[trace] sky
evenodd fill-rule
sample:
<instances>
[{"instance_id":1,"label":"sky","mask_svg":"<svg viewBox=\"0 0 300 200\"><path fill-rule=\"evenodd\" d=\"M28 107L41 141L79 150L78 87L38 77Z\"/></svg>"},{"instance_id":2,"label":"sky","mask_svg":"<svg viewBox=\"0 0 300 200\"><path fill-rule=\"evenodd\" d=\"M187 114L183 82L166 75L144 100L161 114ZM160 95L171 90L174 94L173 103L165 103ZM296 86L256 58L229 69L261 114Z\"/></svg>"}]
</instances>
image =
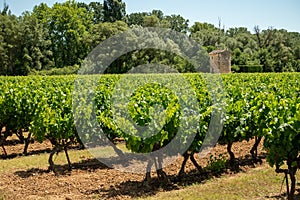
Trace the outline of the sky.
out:
<instances>
[{"instance_id":1,"label":"sky","mask_svg":"<svg viewBox=\"0 0 300 200\"><path fill-rule=\"evenodd\" d=\"M154 9L163 11L165 15L178 14L190 20L190 25L192 25L196 22L205 22L213 24L218 27L219 22L220 18L223 26L227 29L231 27L246 27L252 32L255 25L258 25L262 30L271 27L278 29L285 29L289 31L293 31L300 32L300 0L212 0L159 0L123 0L126 4L126 10L128 14L135 12L149 12ZM18 15L25 11L32 11L33 7L41 3L46 3L50 6L57 2L63 2L66 0L6 0L13 14ZM88 3L96 0L76 0L79 2L84 2ZM0 9L3 9L4 0L0 0ZM101 4L104 0L100 0Z\"/></svg>"}]
</instances>

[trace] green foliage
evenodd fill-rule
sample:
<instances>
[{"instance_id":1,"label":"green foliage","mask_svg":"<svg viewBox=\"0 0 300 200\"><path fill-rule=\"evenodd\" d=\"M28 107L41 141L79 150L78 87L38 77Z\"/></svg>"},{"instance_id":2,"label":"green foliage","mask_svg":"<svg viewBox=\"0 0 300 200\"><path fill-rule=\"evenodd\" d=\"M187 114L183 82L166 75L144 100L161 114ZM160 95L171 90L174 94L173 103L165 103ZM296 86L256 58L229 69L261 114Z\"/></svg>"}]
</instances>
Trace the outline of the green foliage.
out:
<instances>
[{"instance_id":1,"label":"green foliage","mask_svg":"<svg viewBox=\"0 0 300 200\"><path fill-rule=\"evenodd\" d=\"M19 64L20 71L17 73L20 74L27 75L30 70L41 70L50 69L54 65L51 48L51 40L48 39L49 35L48 30L44 29L43 25L39 23L37 18L33 17L30 13L24 13L20 21L20 27L22 35L21 34L22 42L21 40L22 58Z\"/></svg>"},{"instance_id":2,"label":"green foliage","mask_svg":"<svg viewBox=\"0 0 300 200\"><path fill-rule=\"evenodd\" d=\"M61 77L52 77L50 78L45 78L41 79L43 87L38 91L37 91L40 98L36 109L35 110L35 116L31 123L30 130L38 141L42 142L46 139L50 140L52 144L57 146L67 144L68 140L74 141L76 134L73 115L72 112L72 97L71 92L73 84L74 77L69 77L65 78Z\"/></svg>"},{"instance_id":3,"label":"green foliage","mask_svg":"<svg viewBox=\"0 0 300 200\"><path fill-rule=\"evenodd\" d=\"M138 25L146 27L155 27L168 28L174 30L178 32L187 33L189 29L188 22L189 24L189 20L183 18L182 16L173 14L174 15L169 15L165 16L163 12L160 10L154 10L151 12L146 12L132 13L126 16L126 21L129 26L134 25Z\"/></svg>"},{"instance_id":4,"label":"green foliage","mask_svg":"<svg viewBox=\"0 0 300 200\"><path fill-rule=\"evenodd\" d=\"M218 45L220 45L223 39L222 34L223 36L222 30L219 29L214 26L214 25L206 23L195 22L195 24L190 28L191 32L191 33L190 37L196 41L203 46L213 46L218 47Z\"/></svg>"},{"instance_id":5,"label":"green foliage","mask_svg":"<svg viewBox=\"0 0 300 200\"><path fill-rule=\"evenodd\" d=\"M237 72L255 73L258 73L263 71L263 66L261 65L239 65L238 68L239 66L239 71Z\"/></svg>"},{"instance_id":6,"label":"green foliage","mask_svg":"<svg viewBox=\"0 0 300 200\"><path fill-rule=\"evenodd\" d=\"M54 145L58 145L61 139L67 139L75 135L75 129L73 123L73 118L71 110L71 90L73 77L64 78L60 77L47 78L37 77L30 77L26 78L20 77L8 77L10 78L1 77L1 96L0 100L1 106L1 113L0 124L15 133L19 133L23 130L29 130L39 142L49 139Z\"/></svg>"},{"instance_id":7,"label":"green foliage","mask_svg":"<svg viewBox=\"0 0 300 200\"><path fill-rule=\"evenodd\" d=\"M79 65L76 65L67 67L59 68L54 68L47 70L40 70L42 71L35 70L31 70L31 73L30 71L29 75L36 75L47 76L64 75L68 75L77 74L78 71L80 67Z\"/></svg>"},{"instance_id":8,"label":"green foliage","mask_svg":"<svg viewBox=\"0 0 300 200\"><path fill-rule=\"evenodd\" d=\"M96 76L80 76L80 80L93 82L97 80L97 86L87 88L95 90L95 99L90 99L96 103L97 122L102 128L104 134L111 140L117 137L125 138L127 148L134 152L150 152L169 143L175 136L180 127L184 130L180 140L182 142L191 134L195 132L196 136L190 147L189 151L199 151L203 144L211 118L213 108L212 101L204 78L199 74L188 74L184 76L195 90L195 94L198 100L200 118L199 129L190 129L189 122L185 128L180 122L183 115L181 105L178 104L178 98L170 88L178 86L178 75L174 74L156 75L105 75L100 79ZM299 110L300 106L299 97L300 91L298 83L299 73L267 74L260 74L231 74L222 76L226 93L226 113L221 119L224 123L223 131L219 140L219 144L229 144L237 141L248 140L255 136L265 136L264 146L268 153L267 159L271 166L275 165L278 169L285 163L292 168L299 167L300 137L300 115ZM75 127L74 120L81 125L86 125L82 122L90 119L92 107L82 110L81 104L75 105L76 110L72 110L72 92L75 76L40 77L0 77L0 125L6 127L14 133L18 130L28 129L39 142L49 139L56 146L65 146L69 144L79 142ZM220 170L224 163L223 157L211 158L210 164L213 169ZM114 92L132 92L128 105L114 99L123 97ZM134 85L140 83L143 78L148 78L150 82L142 87L136 88L132 91ZM100 132L95 132L82 140L86 142L94 139ZM169 80L161 85L153 80ZM73 112L79 114L82 118L74 119ZM117 85L125 79L128 84ZM189 99L189 95L182 94L182 98ZM138 127L145 128L143 132L138 132ZM159 115L153 115L159 110ZM90 127L83 127L84 131ZM125 112L130 112L126 117ZM154 121L159 123L152 125Z\"/></svg>"},{"instance_id":9,"label":"green foliage","mask_svg":"<svg viewBox=\"0 0 300 200\"><path fill-rule=\"evenodd\" d=\"M144 19L144 17L149 15L149 13L145 12L141 12L137 13L132 13L126 16L126 21L129 26L134 25L143 25Z\"/></svg>"},{"instance_id":10,"label":"green foliage","mask_svg":"<svg viewBox=\"0 0 300 200\"><path fill-rule=\"evenodd\" d=\"M158 17L154 15L149 15L151 16L145 16L143 19L143 24L141 24L145 27L159 27L160 25L160 21Z\"/></svg>"},{"instance_id":11,"label":"green foliage","mask_svg":"<svg viewBox=\"0 0 300 200\"><path fill-rule=\"evenodd\" d=\"M217 157L216 153L215 155L211 155L208 162L206 169L217 173L221 172L225 169L227 160L226 161L226 157L224 155L220 154Z\"/></svg>"},{"instance_id":12,"label":"green foliage","mask_svg":"<svg viewBox=\"0 0 300 200\"><path fill-rule=\"evenodd\" d=\"M165 20L170 23L169 28L178 32L187 33L189 29L188 25L189 21L189 20L183 18L182 16L178 15L170 15L172 16L167 16L166 15Z\"/></svg>"},{"instance_id":13,"label":"green foliage","mask_svg":"<svg viewBox=\"0 0 300 200\"><path fill-rule=\"evenodd\" d=\"M92 16L93 20L93 24L97 24L100 23L104 21L103 10L103 5L99 2L91 2L88 4L81 2L79 2L77 3L79 8L85 8L93 17Z\"/></svg>"},{"instance_id":14,"label":"green foliage","mask_svg":"<svg viewBox=\"0 0 300 200\"><path fill-rule=\"evenodd\" d=\"M133 152L144 153L153 151L156 145L162 146L173 138L175 135L179 126L179 109L178 100L172 92L168 89L168 85L155 84L145 85L141 88L137 88L130 98L130 101L127 106L121 103L126 100L119 99L114 103L113 98L112 89L107 90L106 97L102 96L104 93L99 93L97 98L105 99L105 102L102 102L99 112L99 119L105 130L109 130L109 136L113 135L116 137L120 135L125 139L127 148ZM132 90L134 85L136 85L144 79L143 75L127 76L126 79L127 84L120 88L122 94L116 94L123 96ZM164 81L166 77L158 75L153 75L146 77L158 81ZM109 84L115 85L114 81L118 81L118 79L111 79ZM170 75L171 80L176 77ZM119 118L113 118L116 114ZM129 111L129 116L125 113ZM99 86L103 88L103 84ZM161 112L157 111L161 108ZM138 126L133 126L134 123ZM130 121L131 118L133 122ZM106 88L107 84L104 87Z\"/></svg>"},{"instance_id":15,"label":"green foliage","mask_svg":"<svg viewBox=\"0 0 300 200\"><path fill-rule=\"evenodd\" d=\"M114 22L107 22L96 24L91 27L91 33L92 34L88 35L86 42L87 41L91 50L104 41L115 35L127 30L128 28L127 24L125 22L121 21L116 21Z\"/></svg>"},{"instance_id":16,"label":"green foliage","mask_svg":"<svg viewBox=\"0 0 300 200\"><path fill-rule=\"evenodd\" d=\"M0 38L1 42L0 45L0 49L2 49L2 51L0 51L0 70L1 74L14 75L20 75L16 72L18 71L17 66L21 59L20 54L21 56L20 41L20 28L18 24L18 20L16 16L10 14L6 14L4 15L0 15Z\"/></svg>"},{"instance_id":17,"label":"green foliage","mask_svg":"<svg viewBox=\"0 0 300 200\"><path fill-rule=\"evenodd\" d=\"M123 20L126 14L126 4L120 0L104 0L103 8L103 12L104 22L113 22Z\"/></svg>"},{"instance_id":18,"label":"green foliage","mask_svg":"<svg viewBox=\"0 0 300 200\"><path fill-rule=\"evenodd\" d=\"M232 65L231 67L231 71L234 72L239 72L240 70L239 66L237 65Z\"/></svg>"},{"instance_id":19,"label":"green foliage","mask_svg":"<svg viewBox=\"0 0 300 200\"><path fill-rule=\"evenodd\" d=\"M42 4L39 6L34 8L33 16L37 16L40 22L45 28L49 34L49 37L46 35L43 36L51 40L51 48L53 55L54 62L54 66L61 68L67 66L72 66L76 64L80 64L82 60L88 53L88 48L84 41L91 25L93 20L93 13L87 11L87 9L79 6L76 2L71 0L64 3L55 3L52 8L46 7L48 6Z\"/></svg>"},{"instance_id":20,"label":"green foliage","mask_svg":"<svg viewBox=\"0 0 300 200\"><path fill-rule=\"evenodd\" d=\"M196 52L188 52L188 49L195 48L196 44L188 40L178 40L178 38L173 36L174 32L170 32L166 29L162 29L160 33L150 28L146 29L140 26L135 26L129 30L117 36L118 40L116 40L116 37L110 40L110 46L103 46L95 50L99 52L97 58L101 62L106 64L102 65L99 64L86 66L82 67L86 73L97 73L101 72L107 74L120 74L129 72L137 68L142 73L149 73L145 70L149 69L145 65L149 66L150 65L155 66L151 73L156 72L158 73L163 72L166 66L171 66L173 70L172 69L173 74L175 71L184 72L209 71L209 59L208 55L203 49ZM107 30L108 34L123 31L115 28L115 23L125 24L122 22L117 22L113 23L104 23L96 27ZM195 64L194 65L186 58L187 52L194 54L194 59L197 59L201 65ZM110 57L115 58L112 63L108 63L106 51L110 51ZM98 39L102 40L99 38L94 40L96 44ZM88 59L93 59L93 57L88 57ZM111 49L116 49L115 51L111 51ZM111 65L106 68L107 64ZM107 35L103 35L104 39ZM149 40L144 38L152 38ZM124 29L128 27L125 25ZM92 60L87 62L93 62ZM161 37L163 35L166 37Z\"/></svg>"},{"instance_id":21,"label":"green foliage","mask_svg":"<svg viewBox=\"0 0 300 200\"><path fill-rule=\"evenodd\" d=\"M55 3L51 8L44 3L35 6L32 12L25 12L19 17L12 14L8 7L4 8L0 15L0 75L27 75L32 71L49 70L53 68L62 68L67 66L80 65L86 57L98 44L116 34L137 26L166 28L186 34L200 44L208 53L217 49L229 49L232 54L232 66L251 65L263 65L263 72L289 72L300 71L300 33L287 31L283 29L272 29L260 30L259 26L255 26L253 35L247 28L241 27L230 28L225 31L221 26L221 21L218 28L212 24L196 22L189 27L189 20L175 14L166 15L160 10L154 10L150 12L139 12L126 15L126 4L120 0L106 0L103 4L98 2L84 3L69 0L63 3ZM148 51L146 58L153 58L157 61L162 56L154 51ZM130 66L135 66L135 60L130 60L133 62L118 63L120 69L117 73L123 72L123 65ZM179 66L180 72L194 72L190 67ZM164 58L164 63L173 63L172 58ZM124 67L130 70L131 67Z\"/></svg>"}]
</instances>

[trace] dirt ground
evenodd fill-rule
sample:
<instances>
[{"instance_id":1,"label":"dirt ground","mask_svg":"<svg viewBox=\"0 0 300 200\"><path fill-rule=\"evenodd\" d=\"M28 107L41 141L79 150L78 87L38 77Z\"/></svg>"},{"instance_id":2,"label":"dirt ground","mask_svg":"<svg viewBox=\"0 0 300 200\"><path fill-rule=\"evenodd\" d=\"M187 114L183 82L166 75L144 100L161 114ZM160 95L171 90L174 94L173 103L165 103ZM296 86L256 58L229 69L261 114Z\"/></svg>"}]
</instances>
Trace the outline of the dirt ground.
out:
<instances>
[{"instance_id":1,"label":"dirt ground","mask_svg":"<svg viewBox=\"0 0 300 200\"><path fill-rule=\"evenodd\" d=\"M79 163L73 163L73 170L70 172L67 171L67 166L60 166L59 175L55 175L46 168L34 168L21 170L13 172L0 174L0 194L4 193L4 199L63 199L67 200L88 199L129 199L135 197L149 196L161 192L180 189L187 185L203 181L209 177L216 176L231 176L231 174L236 173L240 170L244 171L261 164L253 162L249 153L254 141L242 142L233 144L233 150L241 167L234 169L226 169L218 174L209 174L204 176L198 172L190 160L188 161L185 174L180 180L176 177L180 169L183 158L179 158L176 162L164 169L170 181L168 184L162 184L157 178L156 174L152 173L151 183L148 186L143 183L145 176L141 174L127 173L108 168L94 159L84 159ZM207 165L210 155L217 155L222 154L228 158L225 146L217 145L210 154L201 160L195 156L199 164L203 167ZM31 154L41 153L50 151L51 145L48 141L42 144L36 143L30 144L28 152ZM16 144L12 142L6 149L11 160L22 152L23 148L23 144ZM262 144L259 147L259 154L263 159L264 155L262 148ZM0 149L0 154L2 153L2 149Z\"/></svg>"}]
</instances>

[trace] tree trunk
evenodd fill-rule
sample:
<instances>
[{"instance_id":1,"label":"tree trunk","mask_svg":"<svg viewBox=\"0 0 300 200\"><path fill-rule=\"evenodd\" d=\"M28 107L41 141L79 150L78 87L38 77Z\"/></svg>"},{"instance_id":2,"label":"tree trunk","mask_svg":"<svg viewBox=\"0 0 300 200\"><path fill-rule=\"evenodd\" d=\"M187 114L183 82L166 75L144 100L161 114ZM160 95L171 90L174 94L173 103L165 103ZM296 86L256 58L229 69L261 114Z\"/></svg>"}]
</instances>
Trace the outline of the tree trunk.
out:
<instances>
[{"instance_id":1,"label":"tree trunk","mask_svg":"<svg viewBox=\"0 0 300 200\"><path fill-rule=\"evenodd\" d=\"M55 169L55 165L53 161L53 158L54 154L59 152L60 150L60 148L56 146L54 146L54 147L50 153L48 161L49 165L49 170L52 170L56 175Z\"/></svg>"},{"instance_id":2,"label":"tree trunk","mask_svg":"<svg viewBox=\"0 0 300 200\"><path fill-rule=\"evenodd\" d=\"M229 144L228 142L227 149L228 154L229 152L230 157L230 161L233 162L235 160L235 156L231 149L232 149L232 142L230 142Z\"/></svg>"},{"instance_id":3,"label":"tree trunk","mask_svg":"<svg viewBox=\"0 0 300 200\"><path fill-rule=\"evenodd\" d=\"M162 164L162 160L161 156L158 156L157 161L157 165L155 161L156 170L158 177L164 184L168 184L169 182L167 175L163 170L162 167L163 169Z\"/></svg>"},{"instance_id":4,"label":"tree trunk","mask_svg":"<svg viewBox=\"0 0 300 200\"><path fill-rule=\"evenodd\" d=\"M5 142L7 137L5 131L3 136L2 133L3 126L0 126L0 144L3 150L5 158L6 156L7 158L7 153L4 146L4 142Z\"/></svg>"},{"instance_id":5,"label":"tree trunk","mask_svg":"<svg viewBox=\"0 0 300 200\"><path fill-rule=\"evenodd\" d=\"M182 163L181 168L178 175L180 178L184 173L184 171L187 161L188 160L190 155L186 152L183 154L184 159Z\"/></svg>"},{"instance_id":6,"label":"tree trunk","mask_svg":"<svg viewBox=\"0 0 300 200\"><path fill-rule=\"evenodd\" d=\"M26 143L25 142L25 139L23 133L23 131L22 130L18 130L17 129L16 134L22 144Z\"/></svg>"},{"instance_id":7,"label":"tree trunk","mask_svg":"<svg viewBox=\"0 0 300 200\"><path fill-rule=\"evenodd\" d=\"M296 181L295 174L291 173L290 172L291 185L290 194L290 198L288 199L294 199L295 189L296 185Z\"/></svg>"},{"instance_id":8,"label":"tree trunk","mask_svg":"<svg viewBox=\"0 0 300 200\"><path fill-rule=\"evenodd\" d=\"M291 162L287 161L288 169L280 169L280 166L278 165L276 165L276 173L283 173L285 174L286 184L287 196L288 200L293 200L296 188L296 179L295 175L297 170L297 166L293 167ZM290 188L289 181L289 177L290 176L291 182L291 186Z\"/></svg>"},{"instance_id":9,"label":"tree trunk","mask_svg":"<svg viewBox=\"0 0 300 200\"><path fill-rule=\"evenodd\" d=\"M193 152L190 156L190 158L192 162L199 172L202 173L203 171L202 167L198 164L194 157L194 153L196 152Z\"/></svg>"},{"instance_id":10,"label":"tree trunk","mask_svg":"<svg viewBox=\"0 0 300 200\"><path fill-rule=\"evenodd\" d=\"M287 194L288 199L291 200L291 197L289 187L288 175L289 174L285 173L286 184Z\"/></svg>"},{"instance_id":11,"label":"tree trunk","mask_svg":"<svg viewBox=\"0 0 300 200\"><path fill-rule=\"evenodd\" d=\"M124 155L124 154L121 150L116 147L117 146L113 144L111 145L112 147L119 157L125 156Z\"/></svg>"},{"instance_id":12,"label":"tree trunk","mask_svg":"<svg viewBox=\"0 0 300 200\"><path fill-rule=\"evenodd\" d=\"M151 180L151 168L153 164L152 158L150 158L147 165L146 171L146 175L144 180L143 183L144 186L149 187L149 184Z\"/></svg>"},{"instance_id":13,"label":"tree trunk","mask_svg":"<svg viewBox=\"0 0 300 200\"><path fill-rule=\"evenodd\" d=\"M5 158L7 157L7 153L5 149L4 144L2 142L1 146L3 150Z\"/></svg>"},{"instance_id":14,"label":"tree trunk","mask_svg":"<svg viewBox=\"0 0 300 200\"><path fill-rule=\"evenodd\" d=\"M262 137L259 137L255 136L255 143L250 151L251 154L253 159L256 159L258 154L257 147L258 149L258 146L260 143L262 139Z\"/></svg>"},{"instance_id":15,"label":"tree trunk","mask_svg":"<svg viewBox=\"0 0 300 200\"><path fill-rule=\"evenodd\" d=\"M24 155L27 155L28 154L27 150L28 152L29 143L30 145L31 137L32 133L29 133L26 139L24 140L25 144L23 152Z\"/></svg>"},{"instance_id":16,"label":"tree trunk","mask_svg":"<svg viewBox=\"0 0 300 200\"><path fill-rule=\"evenodd\" d=\"M289 166L289 173L291 181L291 185L289 194L288 198L289 200L294 199L294 195L296 190L296 179L295 175L296 173L297 167L292 167L290 164Z\"/></svg>"},{"instance_id":17,"label":"tree trunk","mask_svg":"<svg viewBox=\"0 0 300 200\"><path fill-rule=\"evenodd\" d=\"M71 171L72 170L71 165L71 163L68 153L66 144L64 147L64 151L67 159L68 165L68 171Z\"/></svg>"}]
</instances>

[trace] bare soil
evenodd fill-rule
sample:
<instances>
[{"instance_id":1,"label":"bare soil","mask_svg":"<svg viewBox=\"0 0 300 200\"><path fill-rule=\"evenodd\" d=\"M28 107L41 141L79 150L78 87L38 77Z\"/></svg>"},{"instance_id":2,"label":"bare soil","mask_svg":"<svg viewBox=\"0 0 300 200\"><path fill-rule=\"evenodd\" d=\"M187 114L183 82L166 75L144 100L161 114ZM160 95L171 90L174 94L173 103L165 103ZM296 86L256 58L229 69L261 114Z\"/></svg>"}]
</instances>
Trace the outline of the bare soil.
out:
<instances>
[{"instance_id":1,"label":"bare soil","mask_svg":"<svg viewBox=\"0 0 300 200\"><path fill-rule=\"evenodd\" d=\"M5 157L2 147L0 149L0 159L11 159L20 156L22 156L24 148L24 144L21 144L19 140L15 137L12 137L5 141L5 146L4 146L7 153L7 157ZM28 150L28 155L32 155L44 153L48 153L51 151L52 147L51 143L48 141L42 142L44 143L39 143L35 141L32 141L30 145L29 143Z\"/></svg>"},{"instance_id":2,"label":"bare soil","mask_svg":"<svg viewBox=\"0 0 300 200\"><path fill-rule=\"evenodd\" d=\"M127 199L145 196L150 196L160 192L180 189L191 184L203 182L209 178L220 176L230 176L240 171L244 171L262 164L259 162L255 162L251 157L249 151L254 143L254 139L248 142L238 142L233 145L233 151L238 159L235 162L239 164L234 167L228 164L226 169L218 173L200 174L189 159L187 163L186 172L184 176L178 179L177 175L180 169L183 158L181 157L174 163L164 169L169 179L169 183L163 183L159 181L155 173L153 173L150 185L145 185L143 181L145 177L143 174L127 173L108 168L94 159L84 159L78 163L73 163L73 169L71 172L67 171L67 166L59 166L59 175L55 175L46 168L39 168L23 169L19 171L0 173L0 194L4 192L4 199L63 199L67 200L88 199ZM217 145L206 157L201 159L197 156L195 156L198 163L203 167L207 166L210 155L217 155L222 154L228 158L226 151L226 146ZM29 146L28 153L33 154L47 152L51 150L51 144L47 142L40 144L35 142ZM12 140L11 145L7 145L6 148L10 160L18 156L23 152L23 144L18 144ZM260 143L258 150L264 164L264 152Z\"/></svg>"}]
</instances>

